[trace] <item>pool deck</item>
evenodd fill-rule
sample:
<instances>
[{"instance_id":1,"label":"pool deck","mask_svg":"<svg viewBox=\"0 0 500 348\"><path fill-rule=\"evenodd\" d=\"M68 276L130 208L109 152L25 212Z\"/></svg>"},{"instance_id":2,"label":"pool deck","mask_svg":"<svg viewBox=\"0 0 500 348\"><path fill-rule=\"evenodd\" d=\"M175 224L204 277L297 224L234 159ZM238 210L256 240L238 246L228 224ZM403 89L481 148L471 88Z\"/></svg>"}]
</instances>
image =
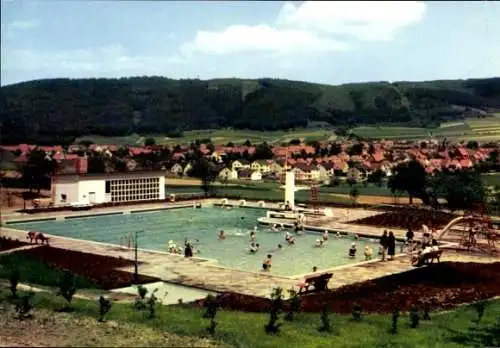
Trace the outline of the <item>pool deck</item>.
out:
<instances>
[{"instance_id":1,"label":"pool deck","mask_svg":"<svg viewBox=\"0 0 500 348\"><path fill-rule=\"evenodd\" d=\"M271 273L257 272L245 272L233 269L220 267L213 261L196 258L188 259L178 255L174 255L164 252L142 250L138 251L138 258L142 263L139 267L140 274L156 277L165 281L219 292L228 291L263 297L269 297L272 289L279 286L285 289L296 288L298 281L305 275L298 275L291 277L278 277ZM398 256L392 261L383 262L376 260L321 270L317 273L330 272L334 274L328 286L333 289L338 287L407 271L413 269L407 255L403 254ZM345 223L347 218L351 220L377 213L364 210L344 209L330 208L336 217L336 221L326 217L314 218L307 222L313 227L318 227L341 231L345 233L361 233L367 236L379 237L382 233L383 228L360 226ZM88 241L50 235L50 244L55 247L84 252L125 258L131 260L135 257L133 249L126 249L116 245ZM163 208L166 204L148 204L109 209L94 209L90 212L61 212L42 215L37 219L91 214L130 211ZM473 262L499 262L499 258L483 256L477 256L446 250L443 255L442 261ZM25 240L25 232L11 228L7 226L2 226L1 234L13 238ZM403 230L391 229L399 238L405 234ZM18 221L23 217L12 215L3 218ZM128 267L123 269L132 272L134 267ZM192 206L193 202L182 203L187 206ZM267 204L265 208L274 208L271 204ZM28 215L30 221L37 216Z\"/></svg>"}]
</instances>

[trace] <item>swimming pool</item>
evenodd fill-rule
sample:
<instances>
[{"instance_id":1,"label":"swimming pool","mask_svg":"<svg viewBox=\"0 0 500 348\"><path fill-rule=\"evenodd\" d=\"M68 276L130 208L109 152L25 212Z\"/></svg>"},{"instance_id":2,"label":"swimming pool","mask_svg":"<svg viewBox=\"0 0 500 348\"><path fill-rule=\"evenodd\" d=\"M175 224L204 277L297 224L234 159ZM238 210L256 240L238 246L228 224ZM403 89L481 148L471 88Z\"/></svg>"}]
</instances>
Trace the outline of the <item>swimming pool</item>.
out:
<instances>
[{"instance_id":1,"label":"swimming pool","mask_svg":"<svg viewBox=\"0 0 500 348\"><path fill-rule=\"evenodd\" d=\"M281 276L289 276L311 272L313 266L317 266L319 270L352 263L364 261L363 250L365 245L370 244L376 254L376 242L365 239L357 240L358 255L353 260L347 256L349 247L353 241L352 237L335 238L331 236L327 248L313 248L314 242L320 235L307 233L297 237L296 245L290 246L286 245L283 232L273 232L265 226L258 225L257 218L265 215L265 210L259 209L240 208L226 209L218 207L205 207L201 209L187 208L120 215L114 215L67 219L58 221L45 221L13 223L10 227L25 230L35 230L54 235L115 244L120 244L122 237L140 230L139 248L166 251L166 244L170 239L182 246L186 237L195 242L195 247L200 250L199 257L218 260L218 265L246 271L260 271L264 259L268 253L273 253L273 262L272 273ZM255 254L248 253L249 233L257 225L257 241L260 245L260 250ZM220 230L224 230L228 237L224 240L219 240L216 233ZM283 246L283 250L273 251L280 242Z\"/></svg>"}]
</instances>

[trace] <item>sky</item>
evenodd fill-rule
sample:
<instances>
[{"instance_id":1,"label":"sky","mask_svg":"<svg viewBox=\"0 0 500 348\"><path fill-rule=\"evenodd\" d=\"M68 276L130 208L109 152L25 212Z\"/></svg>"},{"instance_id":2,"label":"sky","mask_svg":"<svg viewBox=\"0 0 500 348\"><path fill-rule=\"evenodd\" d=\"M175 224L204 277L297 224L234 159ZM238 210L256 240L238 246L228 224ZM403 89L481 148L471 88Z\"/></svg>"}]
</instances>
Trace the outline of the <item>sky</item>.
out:
<instances>
[{"instance_id":1,"label":"sky","mask_svg":"<svg viewBox=\"0 0 500 348\"><path fill-rule=\"evenodd\" d=\"M331 84L370 81L426 80L500 76L500 2L486 1L465 2L371 1L260 2L230 1L126 1L48 0L39 1L1 0L1 84L5 85L35 79L68 77L73 78L98 77L161 76L173 78L281 78Z\"/></svg>"}]
</instances>

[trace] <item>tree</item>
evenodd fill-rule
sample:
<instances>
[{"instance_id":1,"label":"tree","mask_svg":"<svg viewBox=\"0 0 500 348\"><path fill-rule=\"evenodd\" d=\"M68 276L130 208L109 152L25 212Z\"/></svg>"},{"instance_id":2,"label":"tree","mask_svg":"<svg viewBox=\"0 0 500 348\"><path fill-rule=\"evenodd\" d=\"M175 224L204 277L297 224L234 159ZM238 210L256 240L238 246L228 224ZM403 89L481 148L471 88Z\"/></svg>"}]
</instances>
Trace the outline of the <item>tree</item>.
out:
<instances>
[{"instance_id":1,"label":"tree","mask_svg":"<svg viewBox=\"0 0 500 348\"><path fill-rule=\"evenodd\" d=\"M105 173L106 171L106 159L99 153L92 153L88 158L88 160L87 169L89 173Z\"/></svg>"},{"instance_id":2,"label":"tree","mask_svg":"<svg viewBox=\"0 0 500 348\"><path fill-rule=\"evenodd\" d=\"M31 193L34 189L39 193L42 187L48 187L50 184L50 177L56 169L56 162L54 161L41 150L35 149L27 155L27 160L22 169L22 179Z\"/></svg>"},{"instance_id":3,"label":"tree","mask_svg":"<svg viewBox=\"0 0 500 348\"><path fill-rule=\"evenodd\" d=\"M465 172L445 173L440 173L430 180L429 185L435 196L444 198L447 203L447 207L451 210L473 210L486 202L487 195L487 191L482 181L480 174L474 171L463 171Z\"/></svg>"},{"instance_id":4,"label":"tree","mask_svg":"<svg viewBox=\"0 0 500 348\"><path fill-rule=\"evenodd\" d=\"M367 179L368 182L376 184L379 187L381 187L383 182L383 179L385 176L384 172L382 170L378 169L371 173L370 174Z\"/></svg>"},{"instance_id":5,"label":"tree","mask_svg":"<svg viewBox=\"0 0 500 348\"><path fill-rule=\"evenodd\" d=\"M272 147L270 146L265 142L256 146L255 151L252 157L253 160L264 160L273 158L274 155L272 151Z\"/></svg>"},{"instance_id":6,"label":"tree","mask_svg":"<svg viewBox=\"0 0 500 348\"><path fill-rule=\"evenodd\" d=\"M400 163L394 168L394 172L388 182L388 187L394 195L398 192L407 192L409 196L409 203L413 205L413 198L416 197L421 199L425 205L429 203L429 198L426 189L427 175L423 166L418 162L414 160L410 160L409 162Z\"/></svg>"},{"instance_id":7,"label":"tree","mask_svg":"<svg viewBox=\"0 0 500 348\"><path fill-rule=\"evenodd\" d=\"M213 189L212 185L216 178L217 174L214 164L206 159L202 157L195 161L191 172L191 176L198 178L203 182L201 186L206 196L208 196Z\"/></svg>"}]
</instances>

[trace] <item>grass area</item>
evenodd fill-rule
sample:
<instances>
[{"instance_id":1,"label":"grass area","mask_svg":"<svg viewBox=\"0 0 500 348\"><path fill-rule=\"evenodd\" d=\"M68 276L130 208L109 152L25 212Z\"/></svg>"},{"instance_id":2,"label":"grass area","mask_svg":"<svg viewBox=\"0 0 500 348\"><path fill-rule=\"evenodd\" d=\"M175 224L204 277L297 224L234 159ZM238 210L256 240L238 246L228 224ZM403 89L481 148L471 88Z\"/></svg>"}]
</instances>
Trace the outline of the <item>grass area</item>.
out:
<instances>
[{"instance_id":1,"label":"grass area","mask_svg":"<svg viewBox=\"0 0 500 348\"><path fill-rule=\"evenodd\" d=\"M367 315L359 322L353 321L349 316L330 314L330 321L334 330L332 334L319 333L317 329L320 324L320 314L299 314L294 322L283 322L279 336L270 336L264 333L264 325L269 321L269 314L247 313L231 311L218 311L216 319L218 324L214 338L216 342L232 347L331 347L334 341L334 347L451 347L496 346L500 345L498 332L500 305L500 300L492 300L487 304L485 312L480 324L473 323L478 314L472 306L463 307L453 312L438 314L431 313L432 321L420 321L420 327L412 330L409 326L409 315L402 313L399 319L397 335L389 333L391 326L391 317L387 315ZM173 334L188 337L187 342L205 334L205 329L208 325L208 321L202 318L203 310L173 306L158 306L155 319L145 319L145 313L134 310L131 303L115 303L105 318L109 321L114 321L120 326L126 324L133 328L132 332ZM96 301L76 299L72 301L75 311L72 316L82 319L95 320L98 316L99 309ZM33 301L35 308L51 310L60 308L63 300L47 293L37 293ZM115 332L113 344L118 347L126 337ZM78 345L88 345L94 338L90 335L86 335L88 342L82 336ZM5 303L8 294L6 289L0 289L0 298Z\"/></svg>"},{"instance_id":2,"label":"grass area","mask_svg":"<svg viewBox=\"0 0 500 348\"><path fill-rule=\"evenodd\" d=\"M500 186L500 173L491 173L489 174L482 174L482 178L484 183L489 186Z\"/></svg>"},{"instance_id":3,"label":"grass area","mask_svg":"<svg viewBox=\"0 0 500 348\"><path fill-rule=\"evenodd\" d=\"M428 138L430 135L459 140L500 141L500 116L496 115L491 117L481 118L471 118L464 121L455 121L444 123L438 128L425 128L390 126L362 126L354 128L353 132L359 136L377 139L408 140ZM336 139L333 128L315 128L311 127L285 131L264 132L248 130L220 129L216 130L207 130L185 131L183 137L177 138L171 138L156 135L152 136L158 144L170 145L191 143L192 141L210 138L215 145L222 145L232 142L236 144L241 144L247 140L253 143L259 143L265 141L278 144L303 137L307 142L315 140L322 141ZM128 136L120 137L86 136L78 138L77 141L88 140L98 144L109 144L137 146L142 145L146 136L133 134Z\"/></svg>"},{"instance_id":4,"label":"grass area","mask_svg":"<svg viewBox=\"0 0 500 348\"><path fill-rule=\"evenodd\" d=\"M43 263L28 256L15 253L10 253L6 254L0 255L0 278L8 279L12 270L17 268L20 274L20 283L36 284L43 286L52 286L57 287L59 284L59 280L63 274L63 272L55 269ZM95 288L96 286L91 280L77 275L75 275L75 281L76 287L81 289L90 288Z\"/></svg>"}]
</instances>

